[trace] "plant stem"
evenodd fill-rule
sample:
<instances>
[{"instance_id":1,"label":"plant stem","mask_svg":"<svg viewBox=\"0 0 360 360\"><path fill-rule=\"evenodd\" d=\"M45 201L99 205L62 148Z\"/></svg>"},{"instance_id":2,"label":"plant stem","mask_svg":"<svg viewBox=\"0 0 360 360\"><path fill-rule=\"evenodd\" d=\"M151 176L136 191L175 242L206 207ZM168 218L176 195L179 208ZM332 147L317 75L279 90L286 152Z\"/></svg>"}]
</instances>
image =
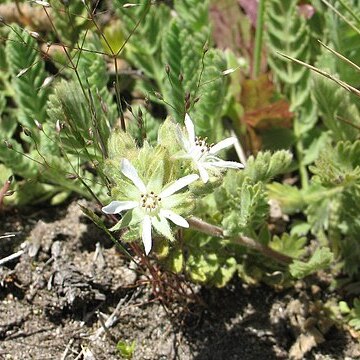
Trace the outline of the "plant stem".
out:
<instances>
[{"instance_id":1,"label":"plant stem","mask_svg":"<svg viewBox=\"0 0 360 360\"><path fill-rule=\"evenodd\" d=\"M237 236L239 237L230 238L231 242L239 244L251 249L255 250L259 252L263 255L272 259L276 261L288 265L294 260L290 257L274 250L269 247L259 243L253 239L246 236ZM191 228L211 236L222 238L225 238L223 229L217 226L208 223L202 220L195 217L192 217L187 220Z\"/></svg>"},{"instance_id":2,"label":"plant stem","mask_svg":"<svg viewBox=\"0 0 360 360\"><path fill-rule=\"evenodd\" d=\"M303 150L304 152L303 145L301 135L299 135L299 131L297 130L299 126L299 120L298 116L297 116L294 122L294 132L297 139L296 148L296 152L299 168L300 177L301 185L303 189L307 189L309 184L309 178L306 166L304 163L303 158Z\"/></svg>"},{"instance_id":3,"label":"plant stem","mask_svg":"<svg viewBox=\"0 0 360 360\"><path fill-rule=\"evenodd\" d=\"M258 76L260 72L261 60L262 51L263 33L264 23L265 5L265 1L267 0L259 0L257 11L256 33L255 36L254 56L253 71L253 78L259 77Z\"/></svg>"}]
</instances>

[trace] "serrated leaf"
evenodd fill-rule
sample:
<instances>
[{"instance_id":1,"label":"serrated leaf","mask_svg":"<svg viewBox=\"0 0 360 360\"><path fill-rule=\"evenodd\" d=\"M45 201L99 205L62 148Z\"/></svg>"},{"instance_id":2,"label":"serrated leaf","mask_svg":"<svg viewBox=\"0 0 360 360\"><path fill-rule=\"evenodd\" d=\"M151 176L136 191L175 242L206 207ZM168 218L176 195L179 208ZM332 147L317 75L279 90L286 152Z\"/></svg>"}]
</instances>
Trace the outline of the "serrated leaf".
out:
<instances>
[{"instance_id":1,"label":"serrated leaf","mask_svg":"<svg viewBox=\"0 0 360 360\"><path fill-rule=\"evenodd\" d=\"M353 97L348 92L329 80L318 75L314 77L314 85L313 90L314 96L321 114L324 125L331 131L332 138L337 141L344 140L354 140L359 136L360 114Z\"/></svg>"},{"instance_id":2,"label":"serrated leaf","mask_svg":"<svg viewBox=\"0 0 360 360\"><path fill-rule=\"evenodd\" d=\"M222 224L224 228L224 233L227 236L234 236L240 234L248 234L260 228L268 216L269 208L267 196L261 183L254 185L251 184L246 180L239 189L238 187L237 195L232 201L231 207L225 215Z\"/></svg>"},{"instance_id":3,"label":"serrated leaf","mask_svg":"<svg viewBox=\"0 0 360 360\"><path fill-rule=\"evenodd\" d=\"M82 0L74 0L65 2L60 0L49 0L51 6L52 14L51 14L53 23L55 24L57 34L66 45L70 46L73 44L75 44L79 37L81 30L88 24L87 17L87 9Z\"/></svg>"},{"instance_id":4,"label":"serrated leaf","mask_svg":"<svg viewBox=\"0 0 360 360\"><path fill-rule=\"evenodd\" d=\"M283 184L276 182L266 185L269 192L269 197L276 200L280 204L281 208L284 213L289 214L297 213L304 209L307 204L304 198L304 192L300 189L296 187L287 184Z\"/></svg>"},{"instance_id":5,"label":"serrated leaf","mask_svg":"<svg viewBox=\"0 0 360 360\"><path fill-rule=\"evenodd\" d=\"M306 237L300 237L296 235L292 235L285 233L280 237L276 236L275 235L269 245L271 248L281 253L289 256L293 258L299 258L304 254L306 250L305 245L307 241Z\"/></svg>"},{"instance_id":6,"label":"serrated leaf","mask_svg":"<svg viewBox=\"0 0 360 360\"><path fill-rule=\"evenodd\" d=\"M295 260L289 267L290 272L293 277L299 279L303 278L317 271L325 269L329 267L334 257L332 252L326 247L316 249L314 253L307 263L299 260Z\"/></svg>"},{"instance_id":7,"label":"serrated leaf","mask_svg":"<svg viewBox=\"0 0 360 360\"><path fill-rule=\"evenodd\" d=\"M315 165L310 167L310 170L315 174L322 185L328 187L334 187L341 186L345 187L354 185L356 183L360 182L360 141L358 140L354 142L346 141L338 142L335 147L329 146L321 152L319 158L315 161Z\"/></svg>"},{"instance_id":8,"label":"serrated leaf","mask_svg":"<svg viewBox=\"0 0 360 360\"><path fill-rule=\"evenodd\" d=\"M31 37L27 31L23 30L18 26L14 25L7 42L5 50L6 54L6 58L12 78L12 84L14 87L16 95L13 99L19 107L19 118L20 123L29 128L35 128L34 119L44 123L46 117L46 103L49 93L49 88L45 87L41 87L47 75L43 61L39 54L38 46L34 38ZM16 76L21 72L23 72L22 76Z\"/></svg>"},{"instance_id":9,"label":"serrated leaf","mask_svg":"<svg viewBox=\"0 0 360 360\"><path fill-rule=\"evenodd\" d=\"M248 160L245 168L242 172L242 177L249 177L254 183L260 181L264 182L268 182L276 176L287 171L291 163L292 159L292 155L289 151L283 150L274 152L272 155L269 151L265 152L259 152L256 157L250 156Z\"/></svg>"},{"instance_id":10,"label":"serrated leaf","mask_svg":"<svg viewBox=\"0 0 360 360\"><path fill-rule=\"evenodd\" d=\"M282 53L305 62L307 62L311 54L309 30L305 18L298 15L298 4L297 0L274 0L267 3L266 22L267 26L266 39L270 55L268 60L270 67L273 71L276 77L281 82L285 84L285 92L289 99L291 106L290 110L296 113L295 124L297 136L305 134L314 126L317 120L316 108L311 98L311 90L312 86L311 81L310 72L306 67L300 66L283 58L280 54Z\"/></svg>"}]
</instances>

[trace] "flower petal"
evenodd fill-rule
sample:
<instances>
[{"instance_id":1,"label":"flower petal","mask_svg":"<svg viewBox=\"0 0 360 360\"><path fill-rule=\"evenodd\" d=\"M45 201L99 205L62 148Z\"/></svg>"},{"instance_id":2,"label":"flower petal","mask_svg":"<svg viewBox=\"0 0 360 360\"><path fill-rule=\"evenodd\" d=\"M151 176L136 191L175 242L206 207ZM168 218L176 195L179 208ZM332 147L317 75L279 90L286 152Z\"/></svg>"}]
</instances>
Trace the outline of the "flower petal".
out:
<instances>
[{"instance_id":1,"label":"flower petal","mask_svg":"<svg viewBox=\"0 0 360 360\"><path fill-rule=\"evenodd\" d=\"M130 162L130 161L124 158L121 162L121 172L128 178L132 181L134 185L138 188L141 193L146 193L146 187L143 182L138 175L138 174L136 170Z\"/></svg>"},{"instance_id":2,"label":"flower petal","mask_svg":"<svg viewBox=\"0 0 360 360\"><path fill-rule=\"evenodd\" d=\"M132 201L112 201L111 203L101 209L106 214L116 214L121 212L125 210L129 210L134 208L138 206L138 202Z\"/></svg>"},{"instance_id":3,"label":"flower petal","mask_svg":"<svg viewBox=\"0 0 360 360\"><path fill-rule=\"evenodd\" d=\"M188 133L189 139L190 144L193 145L195 142L195 130L194 125L189 115L186 112L185 119L185 126Z\"/></svg>"},{"instance_id":4,"label":"flower petal","mask_svg":"<svg viewBox=\"0 0 360 360\"><path fill-rule=\"evenodd\" d=\"M209 179L209 177L208 173L204 167L199 165L198 163L198 168L201 179L204 182L202 183L207 183Z\"/></svg>"},{"instance_id":5,"label":"flower petal","mask_svg":"<svg viewBox=\"0 0 360 360\"><path fill-rule=\"evenodd\" d=\"M181 178L176 181L162 191L159 195L159 197L164 198L171 195L176 192L185 187L196 180L200 177L196 174L192 174Z\"/></svg>"},{"instance_id":6,"label":"flower petal","mask_svg":"<svg viewBox=\"0 0 360 360\"><path fill-rule=\"evenodd\" d=\"M152 246L151 226L151 220L150 216L146 215L143 220L142 223L142 239L145 251L146 256L147 255L150 253Z\"/></svg>"},{"instance_id":7,"label":"flower petal","mask_svg":"<svg viewBox=\"0 0 360 360\"><path fill-rule=\"evenodd\" d=\"M170 210L166 210L162 209L160 211L160 216L162 216L170 220L175 224L182 227L187 228L189 228L189 225L187 221L181 216L177 214Z\"/></svg>"},{"instance_id":8,"label":"flower petal","mask_svg":"<svg viewBox=\"0 0 360 360\"><path fill-rule=\"evenodd\" d=\"M230 137L221 141L212 147L210 148L209 153L211 154L215 154L221 150L231 146L235 144L236 140L236 138L234 137Z\"/></svg>"},{"instance_id":9,"label":"flower petal","mask_svg":"<svg viewBox=\"0 0 360 360\"><path fill-rule=\"evenodd\" d=\"M213 167L224 168L239 169L243 169L245 166L242 164L238 162L229 161L217 160L219 161L209 162L203 163L204 167L207 168Z\"/></svg>"},{"instance_id":10,"label":"flower petal","mask_svg":"<svg viewBox=\"0 0 360 360\"><path fill-rule=\"evenodd\" d=\"M176 132L175 130L176 137L181 146L184 150L188 152L190 150L191 146L188 140L189 139L185 137L182 130L181 130L179 125L176 126Z\"/></svg>"}]
</instances>

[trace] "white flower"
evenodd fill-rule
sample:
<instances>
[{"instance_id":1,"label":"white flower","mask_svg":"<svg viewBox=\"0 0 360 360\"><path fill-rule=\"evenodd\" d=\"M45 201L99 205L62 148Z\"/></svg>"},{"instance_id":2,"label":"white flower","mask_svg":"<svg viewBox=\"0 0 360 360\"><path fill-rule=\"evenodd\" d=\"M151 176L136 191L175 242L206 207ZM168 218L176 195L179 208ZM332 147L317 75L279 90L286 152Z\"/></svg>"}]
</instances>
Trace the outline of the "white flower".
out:
<instances>
[{"instance_id":1,"label":"white flower","mask_svg":"<svg viewBox=\"0 0 360 360\"><path fill-rule=\"evenodd\" d=\"M113 201L108 205L102 208L102 211L107 214L116 214L124 211L131 210L135 213L135 217L141 222L142 232L142 240L144 245L146 256L151 251L152 245L151 227L153 226L159 233L172 240L171 230L167 220L171 220L175 224L182 227L188 228L189 224L183 217L177 214L170 209L178 204L177 196L171 196L176 192L185 187L199 178L197 174L188 175L179 179L170 185L165 187L157 195L153 190L150 185L146 186L139 176L136 170L126 158L121 161L121 171L127 178L131 180L135 187L131 186L128 196L129 200L123 201Z\"/></svg>"},{"instance_id":2,"label":"white flower","mask_svg":"<svg viewBox=\"0 0 360 360\"><path fill-rule=\"evenodd\" d=\"M217 170L220 168L225 168L240 169L244 168L244 165L240 163L231 161L224 161L214 155L222 150L231 146L236 142L236 138L232 137L227 138L214 145L215 144L210 145L206 143L207 138L203 139L196 136L193 122L188 114L185 115L185 125L187 133L187 138L179 129L178 135L179 139L186 154L178 156L180 158L188 158L192 160L199 172L201 178L204 183L208 183L209 177L208 170Z\"/></svg>"}]
</instances>

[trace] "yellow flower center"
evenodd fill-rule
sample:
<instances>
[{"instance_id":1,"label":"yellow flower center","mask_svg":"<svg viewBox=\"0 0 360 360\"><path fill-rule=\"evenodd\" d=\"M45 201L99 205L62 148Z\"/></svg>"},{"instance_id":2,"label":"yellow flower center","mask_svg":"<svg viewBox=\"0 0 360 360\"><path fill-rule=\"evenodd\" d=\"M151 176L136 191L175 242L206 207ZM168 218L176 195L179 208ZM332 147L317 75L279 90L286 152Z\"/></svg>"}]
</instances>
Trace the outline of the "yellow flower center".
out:
<instances>
[{"instance_id":1,"label":"yellow flower center","mask_svg":"<svg viewBox=\"0 0 360 360\"><path fill-rule=\"evenodd\" d=\"M195 144L199 149L201 152L202 153L207 152L205 153L209 152L209 151L214 144L213 143L209 145L206 141L207 141L207 137L206 136L203 140L200 136L197 136L195 139Z\"/></svg>"},{"instance_id":2,"label":"yellow flower center","mask_svg":"<svg viewBox=\"0 0 360 360\"><path fill-rule=\"evenodd\" d=\"M156 210L159 206L161 201L161 198L153 192L149 192L151 193L142 194L141 197L141 206L144 210L148 212L152 212Z\"/></svg>"}]
</instances>

